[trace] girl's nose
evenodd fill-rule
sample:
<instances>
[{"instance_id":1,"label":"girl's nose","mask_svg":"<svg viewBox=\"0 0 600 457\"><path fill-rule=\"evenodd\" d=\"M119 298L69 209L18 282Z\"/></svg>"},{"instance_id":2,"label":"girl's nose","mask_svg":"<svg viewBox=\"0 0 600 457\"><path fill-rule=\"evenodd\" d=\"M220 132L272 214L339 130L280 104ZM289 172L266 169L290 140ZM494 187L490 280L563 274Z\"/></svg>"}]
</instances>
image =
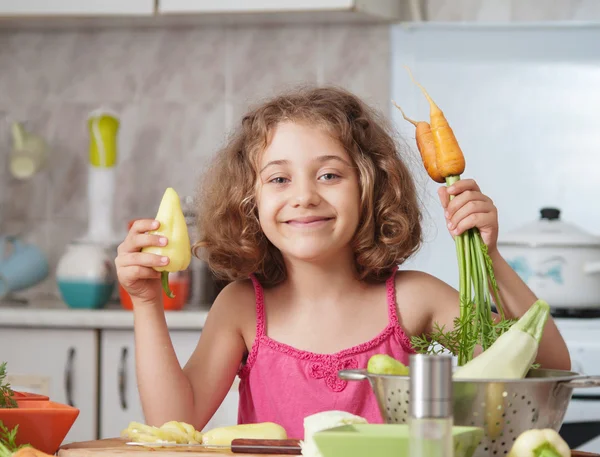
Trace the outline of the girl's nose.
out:
<instances>
[{"instance_id":1,"label":"girl's nose","mask_svg":"<svg viewBox=\"0 0 600 457\"><path fill-rule=\"evenodd\" d=\"M317 190L314 184L310 183L297 183L293 190L292 198L292 202L294 206L301 207L306 207L315 206L319 204L321 199Z\"/></svg>"}]
</instances>

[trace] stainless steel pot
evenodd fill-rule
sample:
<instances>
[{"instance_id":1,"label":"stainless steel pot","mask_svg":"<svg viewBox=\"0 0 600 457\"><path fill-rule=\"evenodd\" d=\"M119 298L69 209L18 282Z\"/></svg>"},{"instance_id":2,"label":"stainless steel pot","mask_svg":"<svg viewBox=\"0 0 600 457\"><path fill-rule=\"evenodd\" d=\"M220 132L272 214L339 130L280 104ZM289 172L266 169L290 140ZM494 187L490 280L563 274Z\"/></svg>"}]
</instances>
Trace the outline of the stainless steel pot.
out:
<instances>
[{"instance_id":1,"label":"stainless steel pot","mask_svg":"<svg viewBox=\"0 0 600 457\"><path fill-rule=\"evenodd\" d=\"M551 428L558 431L562 424L574 388L593 387L600 387L600 376L583 376L577 373L568 371L539 369L530 371L526 379L514 380L474 380L462 379L453 382L454 410L454 424L460 426L474 426L483 428L484 436L473 457L503 456L509 452L513 443L522 432L534 428ZM343 370L338 372L339 379L350 381L369 381L377 400L381 414L386 423L407 423L409 418L410 390L410 376L377 375L369 373L365 370Z\"/></svg>"},{"instance_id":2,"label":"stainless steel pot","mask_svg":"<svg viewBox=\"0 0 600 457\"><path fill-rule=\"evenodd\" d=\"M560 219L560 210L553 208L542 208L539 219L503 236L499 236L498 245L499 252L536 295L549 303L553 309L581 309L600 308L600 238L585 232L581 229Z\"/></svg>"}]
</instances>

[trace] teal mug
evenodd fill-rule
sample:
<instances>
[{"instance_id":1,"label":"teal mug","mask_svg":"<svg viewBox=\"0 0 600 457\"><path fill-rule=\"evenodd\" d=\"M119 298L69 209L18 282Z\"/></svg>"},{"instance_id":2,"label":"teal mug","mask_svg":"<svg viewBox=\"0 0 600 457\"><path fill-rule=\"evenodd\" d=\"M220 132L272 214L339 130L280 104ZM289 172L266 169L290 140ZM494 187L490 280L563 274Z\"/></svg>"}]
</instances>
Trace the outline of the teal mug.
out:
<instances>
[{"instance_id":1,"label":"teal mug","mask_svg":"<svg viewBox=\"0 0 600 457\"><path fill-rule=\"evenodd\" d=\"M12 292L17 292L35 286L46 278L49 273L49 265L46 255L37 247L31 244L25 243L14 237L4 236L0 236L0 299L4 298Z\"/></svg>"}]
</instances>

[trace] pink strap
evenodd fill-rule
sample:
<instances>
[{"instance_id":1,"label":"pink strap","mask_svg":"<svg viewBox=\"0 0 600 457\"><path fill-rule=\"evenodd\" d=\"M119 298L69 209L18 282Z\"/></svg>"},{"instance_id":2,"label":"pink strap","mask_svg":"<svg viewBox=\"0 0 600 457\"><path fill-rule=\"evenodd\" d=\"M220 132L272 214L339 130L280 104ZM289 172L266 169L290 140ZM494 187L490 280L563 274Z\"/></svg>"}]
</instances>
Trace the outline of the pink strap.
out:
<instances>
[{"instance_id":1,"label":"pink strap","mask_svg":"<svg viewBox=\"0 0 600 457\"><path fill-rule=\"evenodd\" d=\"M264 299L263 290L261 285L257 278L252 274L250 277L252 281L254 288L256 304L256 341L259 341L266 333L265 322Z\"/></svg>"},{"instance_id":2,"label":"pink strap","mask_svg":"<svg viewBox=\"0 0 600 457\"><path fill-rule=\"evenodd\" d=\"M390 323L395 326L398 326L399 322L397 312L396 296L395 281L395 275L399 267L395 266L390 277L386 281L387 296L388 312Z\"/></svg>"}]
</instances>

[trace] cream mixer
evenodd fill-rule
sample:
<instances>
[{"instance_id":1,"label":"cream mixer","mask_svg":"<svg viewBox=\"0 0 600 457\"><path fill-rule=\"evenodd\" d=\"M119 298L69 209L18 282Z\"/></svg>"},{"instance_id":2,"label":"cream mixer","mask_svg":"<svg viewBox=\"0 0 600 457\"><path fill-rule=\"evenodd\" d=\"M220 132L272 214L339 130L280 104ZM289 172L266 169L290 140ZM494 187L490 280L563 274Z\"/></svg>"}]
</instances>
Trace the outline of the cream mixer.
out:
<instances>
[{"instance_id":1,"label":"cream mixer","mask_svg":"<svg viewBox=\"0 0 600 457\"><path fill-rule=\"evenodd\" d=\"M116 181L117 147L117 138L120 122L116 114L109 110L100 109L90 113L87 124L90 138L89 149L88 180L88 229L84 236L70 243L58 264L56 274L59 291L67 305L74 308L100 308L108 302L115 289L116 279L114 260L116 247L124 238L124 234L118 234L114 231L113 220L113 211Z\"/></svg>"}]
</instances>

